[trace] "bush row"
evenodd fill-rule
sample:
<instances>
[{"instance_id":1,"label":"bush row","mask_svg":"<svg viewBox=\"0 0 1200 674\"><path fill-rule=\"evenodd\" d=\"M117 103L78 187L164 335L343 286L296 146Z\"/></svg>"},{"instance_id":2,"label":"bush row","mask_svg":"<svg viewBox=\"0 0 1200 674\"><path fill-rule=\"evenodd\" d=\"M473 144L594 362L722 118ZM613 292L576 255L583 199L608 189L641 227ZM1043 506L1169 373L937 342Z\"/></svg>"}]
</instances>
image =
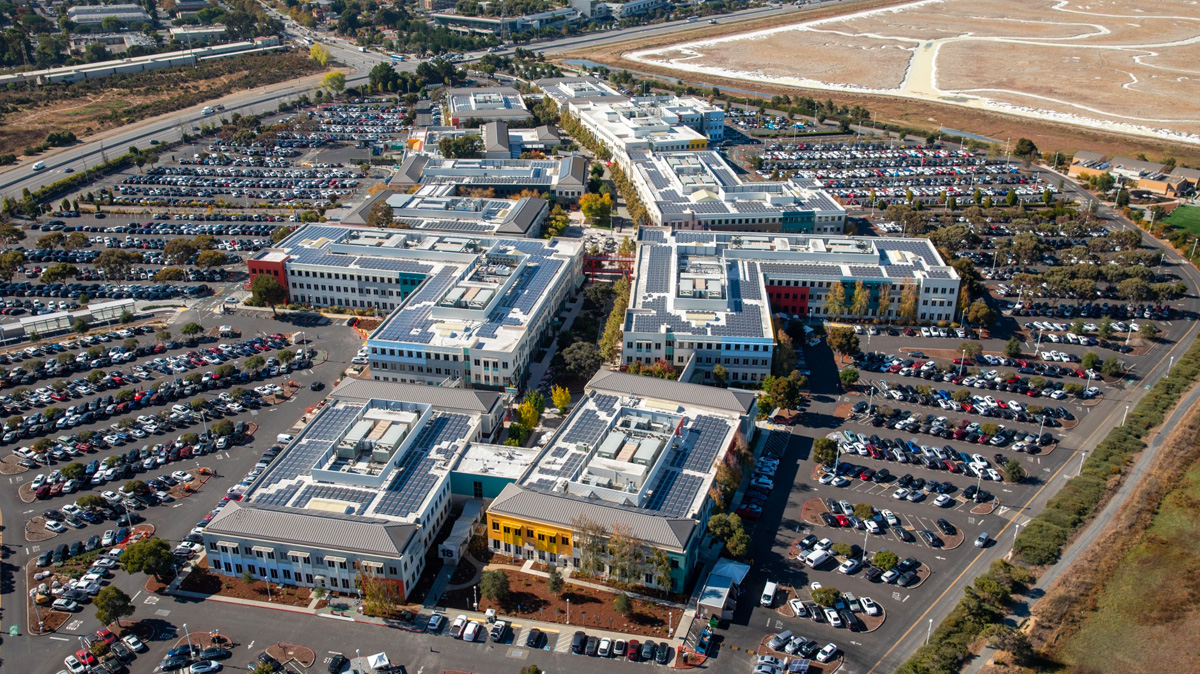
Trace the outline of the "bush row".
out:
<instances>
[{"instance_id":1,"label":"bush row","mask_svg":"<svg viewBox=\"0 0 1200 674\"><path fill-rule=\"evenodd\" d=\"M985 573L976 578L972 585L965 589L963 598L932 634L928 643L920 648L897 670L897 674L952 674L959 671L963 662L971 656L970 645L988 625L1000 622L1006 614L1012 595L1022 590L1032 577L1025 569L997 559Z\"/></svg>"}]
</instances>

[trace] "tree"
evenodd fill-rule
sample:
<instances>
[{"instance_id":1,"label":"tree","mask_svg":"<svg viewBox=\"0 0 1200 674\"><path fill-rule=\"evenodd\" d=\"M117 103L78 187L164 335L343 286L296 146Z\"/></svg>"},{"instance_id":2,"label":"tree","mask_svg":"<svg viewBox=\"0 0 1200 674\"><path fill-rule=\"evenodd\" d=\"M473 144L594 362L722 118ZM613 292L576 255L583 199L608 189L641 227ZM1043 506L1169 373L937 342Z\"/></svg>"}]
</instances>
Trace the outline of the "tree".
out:
<instances>
[{"instance_id":1,"label":"tree","mask_svg":"<svg viewBox=\"0 0 1200 674\"><path fill-rule=\"evenodd\" d=\"M142 262L143 258L142 254L118 249L106 249L100 253L93 264L104 272L109 279L124 277L131 268L133 264Z\"/></svg>"},{"instance_id":2,"label":"tree","mask_svg":"<svg viewBox=\"0 0 1200 674\"><path fill-rule=\"evenodd\" d=\"M585 378L589 377L599 369L603 361L598 346L589 342L580 341L572 344L565 349L562 353L565 365L566 371L576 376Z\"/></svg>"},{"instance_id":3,"label":"tree","mask_svg":"<svg viewBox=\"0 0 1200 674\"><path fill-rule=\"evenodd\" d=\"M77 267L68 263L62 262L50 266L43 272L40 278L41 281L48 284L60 282L67 279L72 279L77 277L79 272Z\"/></svg>"},{"instance_id":4,"label":"tree","mask_svg":"<svg viewBox=\"0 0 1200 674\"><path fill-rule=\"evenodd\" d=\"M1021 341L1016 337L1011 337L1006 343L1004 351L1005 355L1010 358L1018 358L1021 354Z\"/></svg>"},{"instance_id":5,"label":"tree","mask_svg":"<svg viewBox=\"0 0 1200 674\"><path fill-rule=\"evenodd\" d=\"M620 583L631 583L640 578L644 559L642 547L634 537L630 529L621 523L614 522L609 528L608 552L609 558L609 575Z\"/></svg>"},{"instance_id":6,"label":"tree","mask_svg":"<svg viewBox=\"0 0 1200 674\"><path fill-rule=\"evenodd\" d=\"M11 282L19 267L23 266L25 261L25 254L21 251L7 251L0 254L0 278L7 282Z\"/></svg>"},{"instance_id":7,"label":"tree","mask_svg":"<svg viewBox=\"0 0 1200 674\"><path fill-rule=\"evenodd\" d=\"M712 374L714 381L718 387L724 387L727 381L728 373L727 369L722 365L718 363L712 368Z\"/></svg>"},{"instance_id":8,"label":"tree","mask_svg":"<svg viewBox=\"0 0 1200 674\"><path fill-rule=\"evenodd\" d=\"M84 509L93 509L106 507L107 503L101 496L94 494L89 494L78 498L76 501L77 506Z\"/></svg>"},{"instance_id":9,"label":"tree","mask_svg":"<svg viewBox=\"0 0 1200 674\"><path fill-rule=\"evenodd\" d=\"M900 317L909 322L915 321L918 313L918 300L919 290L916 284L912 282L905 282L902 287L900 302L898 312Z\"/></svg>"},{"instance_id":10,"label":"tree","mask_svg":"<svg viewBox=\"0 0 1200 674\"><path fill-rule=\"evenodd\" d=\"M329 51L321 44L318 43L311 45L309 53L311 59L323 67L328 64L330 57Z\"/></svg>"},{"instance_id":11,"label":"tree","mask_svg":"<svg viewBox=\"0 0 1200 674\"><path fill-rule=\"evenodd\" d=\"M580 209L583 213L594 225L607 228L611 226L611 214L613 206L612 197L608 194L587 193L581 196L579 200Z\"/></svg>"},{"instance_id":12,"label":"tree","mask_svg":"<svg viewBox=\"0 0 1200 674\"><path fill-rule=\"evenodd\" d=\"M1027 473L1021 461L1014 459L1010 459L1003 467L1004 476L1006 482L1015 483L1020 483L1026 478Z\"/></svg>"},{"instance_id":13,"label":"tree","mask_svg":"<svg viewBox=\"0 0 1200 674\"><path fill-rule=\"evenodd\" d=\"M982 344L976 341L965 341L960 344L960 353L964 354L966 358L972 359L983 354L983 350Z\"/></svg>"},{"instance_id":14,"label":"tree","mask_svg":"<svg viewBox=\"0 0 1200 674\"><path fill-rule=\"evenodd\" d=\"M203 327L197 323L191 322L184 325L180 330L180 334L186 337L194 337L203 333Z\"/></svg>"},{"instance_id":15,"label":"tree","mask_svg":"<svg viewBox=\"0 0 1200 674\"><path fill-rule=\"evenodd\" d=\"M1026 138L1019 138L1016 143L1013 150L1013 155L1020 158L1028 158L1037 156L1040 154L1034 142Z\"/></svg>"},{"instance_id":16,"label":"tree","mask_svg":"<svg viewBox=\"0 0 1200 674\"><path fill-rule=\"evenodd\" d=\"M296 353L289 349L282 349L278 352L277 357L282 364L286 365L293 361L296 357Z\"/></svg>"},{"instance_id":17,"label":"tree","mask_svg":"<svg viewBox=\"0 0 1200 674\"><path fill-rule=\"evenodd\" d=\"M799 389L795 380L788 377L775 377L768 382L768 387L767 392L773 402L779 407L785 409L794 410L799 406L800 398Z\"/></svg>"},{"instance_id":18,"label":"tree","mask_svg":"<svg viewBox=\"0 0 1200 674\"><path fill-rule=\"evenodd\" d=\"M1120 375L1123 370L1123 366L1116 356L1111 356L1104 360L1101 367L1101 371L1107 376L1114 377Z\"/></svg>"},{"instance_id":19,"label":"tree","mask_svg":"<svg viewBox=\"0 0 1200 674\"><path fill-rule=\"evenodd\" d=\"M547 588L550 593L557 596L562 590L564 583L563 576L556 565L551 567L550 571L548 573L547 584Z\"/></svg>"},{"instance_id":20,"label":"tree","mask_svg":"<svg viewBox=\"0 0 1200 674\"><path fill-rule=\"evenodd\" d=\"M335 97L341 94L346 85L346 75L338 71L334 71L326 74L321 82L321 87L329 91L331 95Z\"/></svg>"},{"instance_id":21,"label":"tree","mask_svg":"<svg viewBox=\"0 0 1200 674\"><path fill-rule=\"evenodd\" d=\"M1115 204L1120 208L1124 208L1128 206L1130 202L1130 194L1128 190L1122 187L1118 192L1115 198Z\"/></svg>"},{"instance_id":22,"label":"tree","mask_svg":"<svg viewBox=\"0 0 1200 674\"><path fill-rule=\"evenodd\" d=\"M86 469L84 465L73 462L62 467L61 471L62 477L69 480L72 479L81 479L86 473Z\"/></svg>"},{"instance_id":23,"label":"tree","mask_svg":"<svg viewBox=\"0 0 1200 674\"><path fill-rule=\"evenodd\" d=\"M843 285L840 281L834 281L825 296L823 306L826 313L835 319L840 317L845 313L846 307L846 302L845 289Z\"/></svg>"},{"instance_id":24,"label":"tree","mask_svg":"<svg viewBox=\"0 0 1200 674\"><path fill-rule=\"evenodd\" d=\"M877 312L880 317L886 319L891 308L892 300L891 294L892 288L891 283L881 283L878 288L878 298L877 302L878 306Z\"/></svg>"},{"instance_id":25,"label":"tree","mask_svg":"<svg viewBox=\"0 0 1200 674\"><path fill-rule=\"evenodd\" d=\"M90 330L91 324L86 318L79 317L72 321L71 327L72 331L81 334L85 334Z\"/></svg>"},{"instance_id":26,"label":"tree","mask_svg":"<svg viewBox=\"0 0 1200 674\"><path fill-rule=\"evenodd\" d=\"M493 570L483 572L479 585L480 595L500 605L506 602L510 594L509 579L503 570Z\"/></svg>"},{"instance_id":27,"label":"tree","mask_svg":"<svg viewBox=\"0 0 1200 674\"><path fill-rule=\"evenodd\" d=\"M571 395L569 391L566 387L555 385L551 390L551 399L556 408L564 412L569 406L571 402Z\"/></svg>"},{"instance_id":28,"label":"tree","mask_svg":"<svg viewBox=\"0 0 1200 674\"><path fill-rule=\"evenodd\" d=\"M1150 322L1146 322L1139 325L1138 335L1148 340L1154 340L1160 331L1157 326Z\"/></svg>"},{"instance_id":29,"label":"tree","mask_svg":"<svg viewBox=\"0 0 1200 674\"><path fill-rule=\"evenodd\" d=\"M234 425L229 419L223 419L212 426L213 433L218 436L231 436L234 431Z\"/></svg>"},{"instance_id":30,"label":"tree","mask_svg":"<svg viewBox=\"0 0 1200 674\"><path fill-rule=\"evenodd\" d=\"M844 388L848 388L857 382L860 377L859 370L852 368L847 368L839 371L839 380Z\"/></svg>"},{"instance_id":31,"label":"tree","mask_svg":"<svg viewBox=\"0 0 1200 674\"><path fill-rule=\"evenodd\" d=\"M840 591L834 587L822 587L811 591L812 597L815 602L824 607L833 607L839 599L841 595Z\"/></svg>"},{"instance_id":32,"label":"tree","mask_svg":"<svg viewBox=\"0 0 1200 674\"><path fill-rule=\"evenodd\" d=\"M200 253L197 257L195 263L197 267L209 269L221 267L229 263L229 255L225 252L217 250L207 250Z\"/></svg>"},{"instance_id":33,"label":"tree","mask_svg":"<svg viewBox=\"0 0 1200 674\"><path fill-rule=\"evenodd\" d=\"M459 136L442 138L439 142L438 149L443 156L450 159L459 158L478 158L482 156L482 139L477 133Z\"/></svg>"},{"instance_id":34,"label":"tree","mask_svg":"<svg viewBox=\"0 0 1200 674\"><path fill-rule=\"evenodd\" d=\"M1098 354L1091 352L1086 352L1081 358L1081 368L1086 371L1095 369L1100 362Z\"/></svg>"},{"instance_id":35,"label":"tree","mask_svg":"<svg viewBox=\"0 0 1200 674\"><path fill-rule=\"evenodd\" d=\"M875 566L885 571L891 570L897 566L899 562L899 558L897 554L886 550L880 550L873 555L872 562Z\"/></svg>"},{"instance_id":36,"label":"tree","mask_svg":"<svg viewBox=\"0 0 1200 674\"><path fill-rule=\"evenodd\" d=\"M142 494L150 492L147 484L140 480L130 480L125 483L123 490L132 494Z\"/></svg>"},{"instance_id":37,"label":"tree","mask_svg":"<svg viewBox=\"0 0 1200 674\"><path fill-rule=\"evenodd\" d=\"M246 359L244 366L247 370L254 371L261 370L265 365L265 359L260 355L255 355Z\"/></svg>"},{"instance_id":38,"label":"tree","mask_svg":"<svg viewBox=\"0 0 1200 674\"><path fill-rule=\"evenodd\" d=\"M198 252L197 246L190 240L185 238L177 238L169 240L164 246L163 251L164 264L184 264L189 262Z\"/></svg>"},{"instance_id":39,"label":"tree","mask_svg":"<svg viewBox=\"0 0 1200 674\"><path fill-rule=\"evenodd\" d=\"M573 520L572 524L575 535L575 542L579 550L579 569L585 573L594 575L600 573L604 568L603 554L605 550L605 531L603 526L581 514Z\"/></svg>"},{"instance_id":40,"label":"tree","mask_svg":"<svg viewBox=\"0 0 1200 674\"><path fill-rule=\"evenodd\" d=\"M632 603L628 595L623 592L618 594L614 600L614 610L619 614L627 617L633 612Z\"/></svg>"},{"instance_id":41,"label":"tree","mask_svg":"<svg viewBox=\"0 0 1200 674\"><path fill-rule=\"evenodd\" d=\"M999 426L993 423L989 422L981 424L979 431L986 436L993 436L1000 431Z\"/></svg>"},{"instance_id":42,"label":"tree","mask_svg":"<svg viewBox=\"0 0 1200 674\"><path fill-rule=\"evenodd\" d=\"M855 517L864 520L872 519L875 515L875 509L872 505L865 503L854 504L854 513Z\"/></svg>"},{"instance_id":43,"label":"tree","mask_svg":"<svg viewBox=\"0 0 1200 674\"><path fill-rule=\"evenodd\" d=\"M116 586L109 585L100 590L93 600L96 611L96 616L101 625L108 625L115 622L119 628L121 619L133 615L135 607L130 596Z\"/></svg>"},{"instance_id":44,"label":"tree","mask_svg":"<svg viewBox=\"0 0 1200 674\"><path fill-rule=\"evenodd\" d=\"M967 319L971 324L978 325L993 325L997 317L995 311L989 307L987 303L981 298L974 301L967 310Z\"/></svg>"},{"instance_id":45,"label":"tree","mask_svg":"<svg viewBox=\"0 0 1200 674\"><path fill-rule=\"evenodd\" d=\"M393 209L384 198L380 198L370 207L366 220L366 226L384 228L391 227L395 222Z\"/></svg>"},{"instance_id":46,"label":"tree","mask_svg":"<svg viewBox=\"0 0 1200 674\"><path fill-rule=\"evenodd\" d=\"M287 297L287 290L274 277L266 274L257 274L251 283L251 298L254 303L261 305L269 305L272 309L272 314L276 315L276 305L284 301Z\"/></svg>"},{"instance_id":47,"label":"tree","mask_svg":"<svg viewBox=\"0 0 1200 674\"><path fill-rule=\"evenodd\" d=\"M849 543L841 542L837 542L831 547L831 551L836 555L843 557L851 557L854 551L853 547Z\"/></svg>"},{"instance_id":48,"label":"tree","mask_svg":"<svg viewBox=\"0 0 1200 674\"><path fill-rule=\"evenodd\" d=\"M813 458L817 463L824 464L832 464L837 460L838 447L838 443L830 438L824 437L814 439L813 444Z\"/></svg>"},{"instance_id":49,"label":"tree","mask_svg":"<svg viewBox=\"0 0 1200 674\"><path fill-rule=\"evenodd\" d=\"M650 561L654 569L654 583L665 591L670 589L673 585L671 561L667 553L659 548L655 548L652 552Z\"/></svg>"},{"instance_id":50,"label":"tree","mask_svg":"<svg viewBox=\"0 0 1200 674\"><path fill-rule=\"evenodd\" d=\"M121 561L127 571L133 573L139 572L154 576L157 581L172 571L175 561L170 545L166 540L159 538L145 538L127 546Z\"/></svg>"},{"instance_id":51,"label":"tree","mask_svg":"<svg viewBox=\"0 0 1200 674\"><path fill-rule=\"evenodd\" d=\"M988 639L989 647L1006 652L1011 655L1016 664L1021 666L1028 665L1034 657L1034 651L1027 634L1021 630L1015 627L998 623L993 623L985 626L981 634Z\"/></svg>"},{"instance_id":52,"label":"tree","mask_svg":"<svg viewBox=\"0 0 1200 674\"><path fill-rule=\"evenodd\" d=\"M855 316L861 318L865 316L869 310L870 300L870 292L862 281L856 281L855 288L851 301L851 313Z\"/></svg>"},{"instance_id":53,"label":"tree","mask_svg":"<svg viewBox=\"0 0 1200 674\"><path fill-rule=\"evenodd\" d=\"M843 357L850 355L856 354L860 351L859 338L850 327L833 327L828 330L827 341L831 349Z\"/></svg>"}]
</instances>

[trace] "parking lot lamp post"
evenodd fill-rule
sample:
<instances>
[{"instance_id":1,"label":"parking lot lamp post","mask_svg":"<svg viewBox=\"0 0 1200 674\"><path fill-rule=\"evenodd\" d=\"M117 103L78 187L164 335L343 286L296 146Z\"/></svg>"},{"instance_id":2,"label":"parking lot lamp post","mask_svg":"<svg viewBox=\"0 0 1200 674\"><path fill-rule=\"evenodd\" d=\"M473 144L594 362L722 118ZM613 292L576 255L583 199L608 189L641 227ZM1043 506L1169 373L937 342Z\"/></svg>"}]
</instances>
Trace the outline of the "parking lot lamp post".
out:
<instances>
[{"instance_id":1,"label":"parking lot lamp post","mask_svg":"<svg viewBox=\"0 0 1200 674\"><path fill-rule=\"evenodd\" d=\"M1122 426L1125 425L1130 405L1126 405L1121 424Z\"/></svg>"},{"instance_id":2,"label":"parking lot lamp post","mask_svg":"<svg viewBox=\"0 0 1200 674\"><path fill-rule=\"evenodd\" d=\"M932 617L929 621L927 631L927 637L924 645L928 645L931 635L933 621Z\"/></svg>"},{"instance_id":3,"label":"parking lot lamp post","mask_svg":"<svg viewBox=\"0 0 1200 674\"><path fill-rule=\"evenodd\" d=\"M567 610L566 615L567 615L567 619L566 621L569 626L570 622L570 599L568 596L566 599Z\"/></svg>"},{"instance_id":4,"label":"parking lot lamp post","mask_svg":"<svg viewBox=\"0 0 1200 674\"><path fill-rule=\"evenodd\" d=\"M966 360L965 359L965 349L962 350L962 355L960 359L960 371L959 376L962 378Z\"/></svg>"},{"instance_id":5,"label":"parking lot lamp post","mask_svg":"<svg viewBox=\"0 0 1200 674\"><path fill-rule=\"evenodd\" d=\"M1172 367L1173 367L1173 362L1174 358L1175 357L1171 356L1169 362L1167 373L1168 374L1169 374Z\"/></svg>"},{"instance_id":6,"label":"parking lot lamp post","mask_svg":"<svg viewBox=\"0 0 1200 674\"><path fill-rule=\"evenodd\" d=\"M192 645L190 639L190 633L188 627L186 623L184 623L183 626L185 630L185 637L187 640L189 648L189 655Z\"/></svg>"},{"instance_id":7,"label":"parking lot lamp post","mask_svg":"<svg viewBox=\"0 0 1200 674\"><path fill-rule=\"evenodd\" d=\"M1039 426L1038 441L1040 445L1042 433L1043 435L1046 414L1043 410L1041 421Z\"/></svg>"},{"instance_id":8,"label":"parking lot lamp post","mask_svg":"<svg viewBox=\"0 0 1200 674\"><path fill-rule=\"evenodd\" d=\"M1190 258L1195 256L1197 244L1200 243L1200 238L1199 238L1194 241L1193 248L1189 257Z\"/></svg>"},{"instance_id":9,"label":"parking lot lamp post","mask_svg":"<svg viewBox=\"0 0 1200 674\"><path fill-rule=\"evenodd\" d=\"M33 604L36 616L38 621L39 627L39 632L44 631L44 623L42 618L36 601L34 601ZM31 589L30 594L31 598L36 598L36 589Z\"/></svg>"},{"instance_id":10,"label":"parking lot lamp post","mask_svg":"<svg viewBox=\"0 0 1200 674\"><path fill-rule=\"evenodd\" d=\"M1082 469L1086 460L1087 452L1083 451L1081 454L1081 459L1079 469L1077 473L1077 477L1082 474Z\"/></svg>"}]
</instances>

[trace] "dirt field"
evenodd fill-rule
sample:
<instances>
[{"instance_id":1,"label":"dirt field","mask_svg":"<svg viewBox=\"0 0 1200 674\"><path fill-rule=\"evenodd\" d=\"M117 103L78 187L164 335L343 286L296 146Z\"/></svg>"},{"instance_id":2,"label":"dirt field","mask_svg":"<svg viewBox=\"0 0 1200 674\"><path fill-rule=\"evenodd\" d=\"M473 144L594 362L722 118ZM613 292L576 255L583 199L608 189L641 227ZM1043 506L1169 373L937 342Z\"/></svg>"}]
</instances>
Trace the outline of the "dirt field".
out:
<instances>
[{"instance_id":1,"label":"dirt field","mask_svg":"<svg viewBox=\"0 0 1200 674\"><path fill-rule=\"evenodd\" d=\"M1200 76L1200 65L1194 57L1200 40L1200 23L1191 0L1157 0L1134 7L1111 0L1084 3L1054 0L923 0L885 8L847 10L843 16L808 18L800 23L670 45L626 46L621 56L635 69L651 67L673 74L686 71L688 77L723 78L759 89L763 84L879 94L922 100L1200 146L1200 100L1190 94Z\"/></svg>"}]
</instances>

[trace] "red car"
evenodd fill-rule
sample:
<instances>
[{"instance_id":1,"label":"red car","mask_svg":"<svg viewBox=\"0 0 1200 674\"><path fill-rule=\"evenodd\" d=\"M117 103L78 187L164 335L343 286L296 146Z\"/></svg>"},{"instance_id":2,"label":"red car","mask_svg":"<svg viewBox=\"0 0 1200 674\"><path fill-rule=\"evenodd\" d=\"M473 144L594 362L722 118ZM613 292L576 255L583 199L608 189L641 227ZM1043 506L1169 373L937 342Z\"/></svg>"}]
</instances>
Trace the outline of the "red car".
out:
<instances>
[{"instance_id":1,"label":"red car","mask_svg":"<svg viewBox=\"0 0 1200 674\"><path fill-rule=\"evenodd\" d=\"M850 527L851 523L847 516L838 513L835 517L837 519L839 526L844 527Z\"/></svg>"},{"instance_id":2,"label":"red car","mask_svg":"<svg viewBox=\"0 0 1200 674\"><path fill-rule=\"evenodd\" d=\"M107 644L111 645L117 641L117 636L107 628L102 628L96 631L96 636Z\"/></svg>"},{"instance_id":3,"label":"red car","mask_svg":"<svg viewBox=\"0 0 1200 674\"><path fill-rule=\"evenodd\" d=\"M80 662L89 667L97 665L97 660L93 654L89 651L82 648L76 651L75 656Z\"/></svg>"}]
</instances>

